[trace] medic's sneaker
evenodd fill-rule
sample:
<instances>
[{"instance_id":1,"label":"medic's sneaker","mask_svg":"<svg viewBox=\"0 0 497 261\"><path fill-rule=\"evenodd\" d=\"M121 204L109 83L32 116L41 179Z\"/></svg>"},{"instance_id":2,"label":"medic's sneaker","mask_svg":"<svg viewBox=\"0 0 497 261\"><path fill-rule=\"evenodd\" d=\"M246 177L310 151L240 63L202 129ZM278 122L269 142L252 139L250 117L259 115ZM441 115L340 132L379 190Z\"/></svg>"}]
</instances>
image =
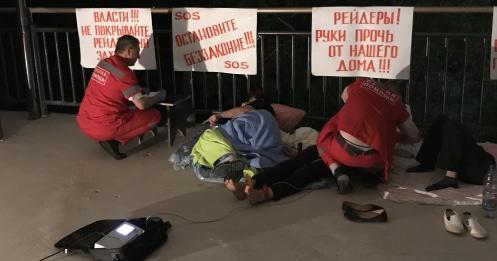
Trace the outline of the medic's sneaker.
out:
<instances>
[{"instance_id":1,"label":"medic's sneaker","mask_svg":"<svg viewBox=\"0 0 497 261\"><path fill-rule=\"evenodd\" d=\"M111 140L107 141L102 141L98 142L101 147L112 156L117 160L120 160L126 158L127 155L124 153L120 153L119 150L119 142L115 140Z\"/></svg>"},{"instance_id":2,"label":"medic's sneaker","mask_svg":"<svg viewBox=\"0 0 497 261\"><path fill-rule=\"evenodd\" d=\"M444 213L444 217L443 217L446 230L452 233L457 234L462 234L464 231L464 227L460 217L458 213L451 209L446 209Z\"/></svg>"}]
</instances>

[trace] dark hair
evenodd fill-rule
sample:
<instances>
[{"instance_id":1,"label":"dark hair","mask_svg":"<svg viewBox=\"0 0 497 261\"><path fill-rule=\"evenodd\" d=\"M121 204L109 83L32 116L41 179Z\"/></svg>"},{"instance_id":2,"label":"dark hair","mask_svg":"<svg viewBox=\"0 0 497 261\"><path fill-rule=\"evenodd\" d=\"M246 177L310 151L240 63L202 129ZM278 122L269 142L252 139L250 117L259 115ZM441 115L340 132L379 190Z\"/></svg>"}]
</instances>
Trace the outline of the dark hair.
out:
<instances>
[{"instance_id":1,"label":"dark hair","mask_svg":"<svg viewBox=\"0 0 497 261\"><path fill-rule=\"evenodd\" d=\"M139 46L139 40L133 36L131 35L124 35L120 37L119 37L117 41L115 49L115 53L120 53L125 50L131 47Z\"/></svg>"},{"instance_id":2,"label":"dark hair","mask_svg":"<svg viewBox=\"0 0 497 261\"><path fill-rule=\"evenodd\" d=\"M258 100L259 99L264 99L264 96L262 88L253 88L247 95L247 101L250 101L252 99Z\"/></svg>"}]
</instances>

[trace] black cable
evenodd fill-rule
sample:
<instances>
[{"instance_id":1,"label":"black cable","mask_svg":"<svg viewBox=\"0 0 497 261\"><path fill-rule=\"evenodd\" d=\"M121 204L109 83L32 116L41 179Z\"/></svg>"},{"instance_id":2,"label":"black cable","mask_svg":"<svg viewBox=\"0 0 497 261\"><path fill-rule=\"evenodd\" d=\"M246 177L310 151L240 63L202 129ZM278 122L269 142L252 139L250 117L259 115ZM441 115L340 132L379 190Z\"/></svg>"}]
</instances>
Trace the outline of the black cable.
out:
<instances>
[{"instance_id":1,"label":"black cable","mask_svg":"<svg viewBox=\"0 0 497 261\"><path fill-rule=\"evenodd\" d=\"M244 209L248 208L250 206L245 206L247 207L237 207L230 210L225 214L217 218L206 220L194 220L181 215L173 212L157 212L154 214L168 216L173 216L184 220L192 224L201 224L212 223L220 221L225 218L235 213Z\"/></svg>"},{"instance_id":2,"label":"black cable","mask_svg":"<svg viewBox=\"0 0 497 261\"><path fill-rule=\"evenodd\" d=\"M203 220L194 220L179 214L172 212L157 212L153 215L173 216L179 218L188 222L192 224L199 224L214 223L222 220L226 218L231 215L243 210L250 208L252 206L246 206L244 207L237 207L230 210L225 214L224 214L219 217L213 219ZM296 201L301 199L311 193L314 189L309 189L305 188L299 189L291 184L287 182L281 181L282 182L277 182L272 185L279 183L286 184L293 187L294 189L302 191L309 191L299 197L289 200L281 202L264 205L256 206L260 208L266 207L277 206L288 204Z\"/></svg>"},{"instance_id":3,"label":"black cable","mask_svg":"<svg viewBox=\"0 0 497 261\"><path fill-rule=\"evenodd\" d=\"M60 253L64 252L64 250L59 250L61 251L58 251L45 257L44 257L38 261L42 261L54 256Z\"/></svg>"},{"instance_id":4,"label":"black cable","mask_svg":"<svg viewBox=\"0 0 497 261\"><path fill-rule=\"evenodd\" d=\"M101 232L93 232L79 239L65 248L49 255L37 261L42 261L54 256L65 251L66 250L68 250L75 245L88 238L96 234L101 234L99 235L105 236L105 234Z\"/></svg>"},{"instance_id":5,"label":"black cable","mask_svg":"<svg viewBox=\"0 0 497 261\"><path fill-rule=\"evenodd\" d=\"M282 181L278 181L280 182L276 182L271 185L272 186L283 184L288 186L294 189L295 190L299 191L316 190L315 188L311 188L305 187L303 188L294 186L294 185L288 182Z\"/></svg>"}]
</instances>

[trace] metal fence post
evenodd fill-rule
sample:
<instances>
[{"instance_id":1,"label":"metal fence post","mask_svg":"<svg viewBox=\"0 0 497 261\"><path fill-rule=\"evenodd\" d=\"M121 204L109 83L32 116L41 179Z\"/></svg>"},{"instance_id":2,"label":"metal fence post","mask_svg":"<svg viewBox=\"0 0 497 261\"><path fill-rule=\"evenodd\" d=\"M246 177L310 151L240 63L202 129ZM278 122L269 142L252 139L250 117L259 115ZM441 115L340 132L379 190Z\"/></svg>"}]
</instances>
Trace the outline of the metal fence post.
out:
<instances>
[{"instance_id":1,"label":"metal fence post","mask_svg":"<svg viewBox=\"0 0 497 261\"><path fill-rule=\"evenodd\" d=\"M41 118L39 105L37 101L37 95L35 87L34 70L34 64L32 58L32 47L30 29L30 22L27 13L26 5L25 0L18 0L18 16L22 34L22 38L23 54L26 80L27 98L26 103L29 115L30 120Z\"/></svg>"}]
</instances>

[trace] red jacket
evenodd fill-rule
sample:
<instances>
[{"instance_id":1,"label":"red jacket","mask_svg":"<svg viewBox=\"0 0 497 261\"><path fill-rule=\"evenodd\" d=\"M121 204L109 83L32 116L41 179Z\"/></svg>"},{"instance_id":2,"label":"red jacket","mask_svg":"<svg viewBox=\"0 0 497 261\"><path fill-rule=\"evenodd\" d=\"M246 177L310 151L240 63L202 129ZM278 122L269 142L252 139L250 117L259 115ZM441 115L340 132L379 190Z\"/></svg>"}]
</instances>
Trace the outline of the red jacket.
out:
<instances>
[{"instance_id":1,"label":"red jacket","mask_svg":"<svg viewBox=\"0 0 497 261\"><path fill-rule=\"evenodd\" d=\"M128 98L140 92L141 88L138 83L135 73L131 70L120 56L115 55L101 61L96 66L86 89L84 98L80 105L77 121L82 131L89 136L97 140L108 140L116 130L131 117L128 105L129 101Z\"/></svg>"},{"instance_id":2,"label":"red jacket","mask_svg":"<svg viewBox=\"0 0 497 261\"><path fill-rule=\"evenodd\" d=\"M320 155L324 162L328 165L335 162L333 155L330 150L330 145L338 130L342 130L348 133L367 144L372 148L378 151L380 156L385 161L385 174L384 179L388 181L388 173L392 163L394 147L397 140L397 127L406 120L408 119L409 115L400 97L389 91L378 87L377 83L370 79L364 78L359 78L347 88L348 97L346 102L339 112L330 119L322 129L317 138L317 145Z\"/></svg>"}]
</instances>

